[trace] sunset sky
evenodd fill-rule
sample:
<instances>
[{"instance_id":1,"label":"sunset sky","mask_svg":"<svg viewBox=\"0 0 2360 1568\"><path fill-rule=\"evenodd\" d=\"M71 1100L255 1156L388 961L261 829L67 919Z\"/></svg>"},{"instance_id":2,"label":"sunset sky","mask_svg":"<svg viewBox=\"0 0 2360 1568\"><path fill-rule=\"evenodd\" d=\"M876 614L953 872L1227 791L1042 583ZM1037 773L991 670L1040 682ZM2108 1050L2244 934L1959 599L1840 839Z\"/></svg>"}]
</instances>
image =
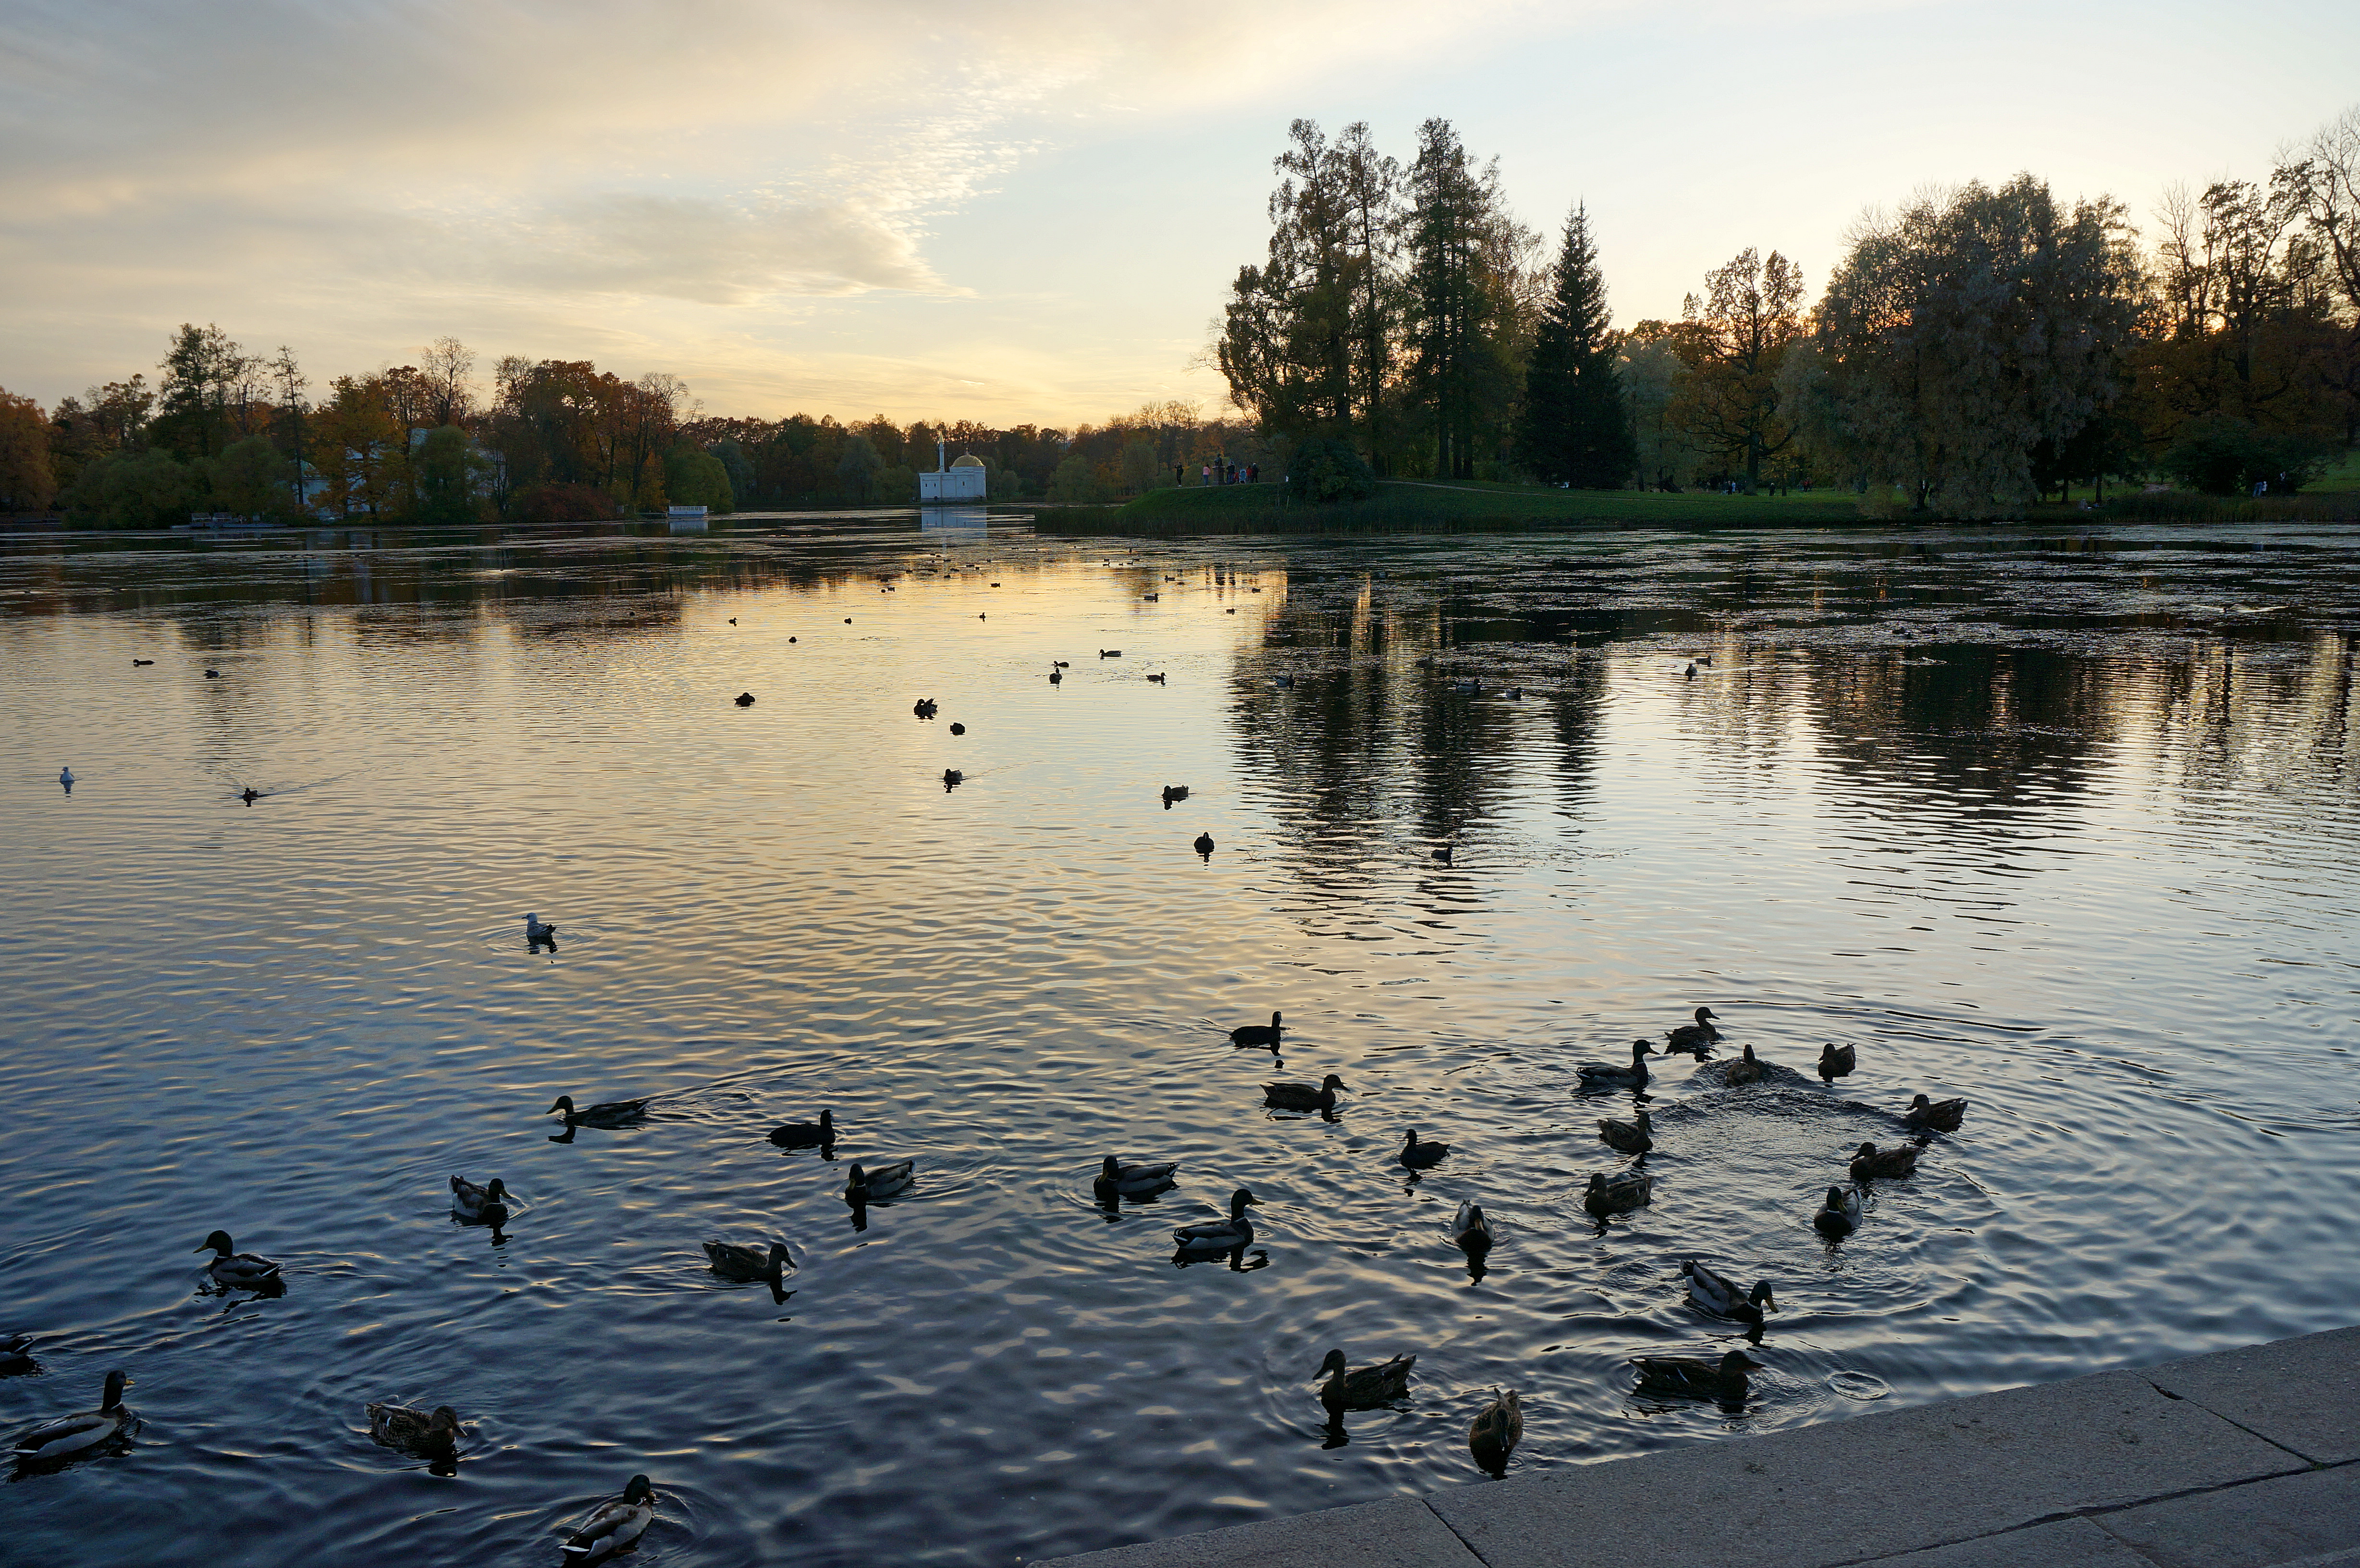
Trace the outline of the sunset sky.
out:
<instances>
[{"instance_id":1,"label":"sunset sky","mask_svg":"<svg viewBox=\"0 0 2360 1568\"><path fill-rule=\"evenodd\" d=\"M154 365L177 322L215 322L252 349L291 344L315 379L409 361L428 338L453 332L483 355L588 358L619 373L675 372L713 413L1077 422L1172 397L1220 404L1218 377L1196 365L1229 277L1262 253L1271 158L1298 114L1334 128L1363 117L1405 159L1420 119L1449 117L1479 156L1497 155L1518 214L1550 231L1577 196L1590 204L1618 321L1673 314L1701 273L1749 244L1797 257L1815 294L1861 209L1936 184L2034 170L2067 195L2112 191L2145 220L2166 184L2267 176L2273 154L2360 100L2360 8L2344 0L2248 0L2248 4L1911 4L1899 0L1677 5L1203 0L1188 6L685 1L659 6L586 0L230 0L16 1L0 16L0 385L43 401Z\"/></svg>"}]
</instances>

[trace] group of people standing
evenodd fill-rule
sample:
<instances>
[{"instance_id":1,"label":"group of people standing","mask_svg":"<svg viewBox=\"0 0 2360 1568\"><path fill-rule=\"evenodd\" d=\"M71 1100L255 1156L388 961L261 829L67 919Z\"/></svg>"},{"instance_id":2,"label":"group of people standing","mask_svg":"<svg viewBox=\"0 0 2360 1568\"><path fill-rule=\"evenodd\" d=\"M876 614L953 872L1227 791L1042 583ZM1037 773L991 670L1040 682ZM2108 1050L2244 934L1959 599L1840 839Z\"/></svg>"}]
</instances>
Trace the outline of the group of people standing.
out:
<instances>
[{"instance_id":1,"label":"group of people standing","mask_svg":"<svg viewBox=\"0 0 2360 1568\"><path fill-rule=\"evenodd\" d=\"M1259 483L1258 463L1240 464L1221 458L1200 464L1200 484L1206 485ZM1185 486L1185 463L1175 463L1175 486Z\"/></svg>"}]
</instances>

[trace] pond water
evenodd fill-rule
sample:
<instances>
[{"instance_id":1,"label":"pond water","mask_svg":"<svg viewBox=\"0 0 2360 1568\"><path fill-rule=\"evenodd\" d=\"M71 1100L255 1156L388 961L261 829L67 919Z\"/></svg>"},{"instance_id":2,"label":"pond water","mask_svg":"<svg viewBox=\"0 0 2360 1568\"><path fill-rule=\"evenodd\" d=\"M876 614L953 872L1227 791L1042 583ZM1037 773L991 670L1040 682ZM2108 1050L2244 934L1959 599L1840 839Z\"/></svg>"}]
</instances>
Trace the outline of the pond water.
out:
<instances>
[{"instance_id":1,"label":"pond water","mask_svg":"<svg viewBox=\"0 0 2360 1568\"><path fill-rule=\"evenodd\" d=\"M1464 1432L1495 1386L1524 1393L1519 1471L1583 1463L2350 1323L2350 1217L2360 1203L2355 996L2360 811L2351 755L2360 539L2352 529L1986 529L1155 543L1044 539L1014 525L929 532L876 515L661 531L0 539L0 806L9 825L0 956L9 1079L5 1329L38 1332L38 1371L0 1379L6 1424L91 1407L110 1367L132 1374L130 1441L0 1488L11 1552L27 1560L552 1563L569 1522L643 1471L661 1497L643 1563L996 1564L1478 1480ZM1655 1061L1653 1205L1601 1225L1580 1204L1588 1174L1626 1166L1594 1133L1632 1094L1583 1094L1575 1073L1704 1006L1782 1073L1737 1090L1684 1057ZM1777 1302L1742 1404L1638 1395L1628 1358L1745 1343L1682 1297L1687 1258L1773 1282ZM1892 1144L1913 1093L1972 1102L1909 1179L1875 1182L1858 1234L1830 1247L1809 1215L1858 1140ZM453 1475L372 1444L365 1403L453 1404L469 1427ZM1312 1379L1332 1347L1358 1365L1415 1352L1409 1396L1329 1428ZM208 1294L192 1247L214 1227L283 1264L283 1294ZM1252 1253L1178 1267L1170 1230L1218 1216L1240 1184L1259 1196ZM1175 1187L1107 1214L1089 1184L1104 1153L1181 1161ZM712 1276L703 1240L788 1243L791 1296ZM553 1141L557 1096L655 1099L641 1124ZM915 1186L857 1216L840 1195L850 1163L913 1158ZM449 1217L453 1171L513 1191L505 1240ZM1266 1112L1262 1083L1346 1081L1333 1120ZM1471 1196L1500 1235L1480 1279L1448 1234ZM826 1106L840 1130L830 1158L765 1137ZM1394 1158L1408 1127L1452 1150L1415 1179ZM1855 1045L1859 1071L1827 1085L1808 1071L1828 1041ZM1282 1059L1227 1039L1284 1010ZM555 950L528 948L526 911L557 926Z\"/></svg>"}]
</instances>

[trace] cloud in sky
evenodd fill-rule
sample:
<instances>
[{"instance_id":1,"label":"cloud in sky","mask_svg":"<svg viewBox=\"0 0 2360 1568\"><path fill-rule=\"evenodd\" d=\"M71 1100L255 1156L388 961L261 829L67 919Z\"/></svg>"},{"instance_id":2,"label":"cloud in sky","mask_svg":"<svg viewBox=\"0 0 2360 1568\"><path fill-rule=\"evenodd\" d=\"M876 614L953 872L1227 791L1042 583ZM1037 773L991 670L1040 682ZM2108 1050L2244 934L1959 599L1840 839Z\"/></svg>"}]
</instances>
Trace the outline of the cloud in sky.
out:
<instances>
[{"instance_id":1,"label":"cloud in sky","mask_svg":"<svg viewBox=\"0 0 2360 1568\"><path fill-rule=\"evenodd\" d=\"M132 0L104 6L20 0L0 15L0 383L45 399L151 364L179 321L214 321L251 344L295 343L317 376L399 361L447 331L481 348L679 372L718 410L1073 419L1218 387L1189 364L1229 274L1259 252L1269 162L1293 114L1371 119L1399 151L1426 114L1454 117L1479 152L1500 152L1524 216L1546 230L1577 193L1600 219L1620 314L1659 313L1694 275L1746 244L1780 245L1805 225L1829 247L1854 208L1929 180L2043 166L2123 185L2125 139L2150 141L2164 177L2209 179L2343 107L2324 65L2314 87L2298 64L2360 48L2360 24L2329 5L2265 0L2239 23L2266 87L2213 48L2174 54L2175 5L2094 5L2077 22L2043 8L1841 0L1668 10L1609 0L1537 5L1522 0L1202 0L1183 11L1037 0L816 5L595 0ZM2109 49L2103 71L2071 65L2083 47ZM2185 160L2211 130L2217 167Z\"/></svg>"}]
</instances>

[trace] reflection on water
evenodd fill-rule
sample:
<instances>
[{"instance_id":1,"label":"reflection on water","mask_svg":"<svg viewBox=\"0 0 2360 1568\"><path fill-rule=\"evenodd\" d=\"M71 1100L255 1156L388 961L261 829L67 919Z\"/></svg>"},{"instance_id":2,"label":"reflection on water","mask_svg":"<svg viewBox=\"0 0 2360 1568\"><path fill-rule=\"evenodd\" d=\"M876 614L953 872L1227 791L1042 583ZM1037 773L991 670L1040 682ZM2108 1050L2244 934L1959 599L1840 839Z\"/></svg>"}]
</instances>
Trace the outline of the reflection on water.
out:
<instances>
[{"instance_id":1,"label":"reflection on water","mask_svg":"<svg viewBox=\"0 0 2360 1568\"><path fill-rule=\"evenodd\" d=\"M1523 1394L1514 1469L1557 1466L2337 1325L2349 1317L2341 1218L2360 1196L2350 994L2360 818L2347 752L2360 541L2332 529L2023 531L1187 544L1054 540L928 514L510 534L338 530L245 539L10 539L0 545L11 896L0 919L12 1074L10 1322L39 1348L0 1388L12 1423L78 1410L114 1366L138 1379L139 1441L10 1487L12 1545L115 1562L189 1551L534 1563L635 1472L658 1486L647 1563L996 1563L1476 1479L1465 1432L1497 1388ZM1862 1143L1904 1144L1912 1094L1971 1102L1907 1176L1870 1182L1855 1232L1830 1245L1811 1218ZM367 1440L370 1400L460 1412L464 1465L409 1460ZM1725 1034L1711 1061L1656 1056L1641 1087L1577 1076L1704 1007ZM1339 1346L1353 1367L1417 1356L1407 1394L1331 1423L1314 1371ZM1633 1356L1717 1360L1736 1346L1763 1365L1728 1399L1642 1395ZM283 1267L279 1295L206 1294L187 1249L217 1226ZM1689 1301L1687 1261L1775 1288L1776 1311L1751 1325ZM717 1283L705 1239L783 1244L795 1288ZM517 1193L500 1226L453 1223L451 1174ZM1179 1167L1157 1193L1095 1192L1107 1155ZM1592 1219L1590 1177L1645 1176L1650 1201ZM1226 1224L1246 1188L1251 1240L1189 1250L1174 1232ZM909 1160L912 1185L848 1203L848 1175ZM1652 1149L1621 1153L1597 1129L1645 1108ZM770 1140L825 1105L832 1138L815 1149ZM1831 1043L1859 1061L1830 1084L1813 1071ZM1405 1168L1410 1129L1448 1155Z\"/></svg>"}]
</instances>

